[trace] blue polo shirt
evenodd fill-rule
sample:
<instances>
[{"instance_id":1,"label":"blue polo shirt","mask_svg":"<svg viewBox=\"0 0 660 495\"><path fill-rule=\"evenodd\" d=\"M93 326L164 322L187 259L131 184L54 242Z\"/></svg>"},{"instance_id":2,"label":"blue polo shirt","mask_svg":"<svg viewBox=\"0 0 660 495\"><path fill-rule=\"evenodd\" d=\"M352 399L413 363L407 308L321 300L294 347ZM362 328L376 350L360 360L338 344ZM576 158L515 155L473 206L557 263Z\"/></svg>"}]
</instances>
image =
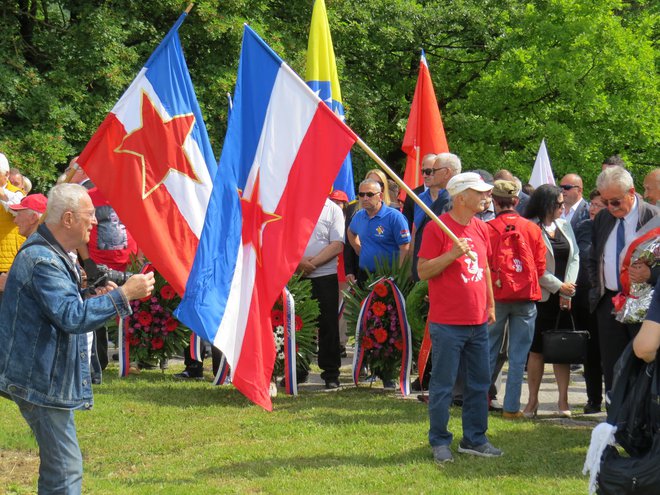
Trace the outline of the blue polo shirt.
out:
<instances>
[{"instance_id":1,"label":"blue polo shirt","mask_svg":"<svg viewBox=\"0 0 660 495\"><path fill-rule=\"evenodd\" d=\"M371 219L365 210L359 210L354 216L348 228L359 237L361 245L361 252L359 258L359 267L374 273L376 269L376 259L387 259L391 262L399 255L399 246L410 243L410 234L407 221L403 214L397 210L383 204L380 211Z\"/></svg>"}]
</instances>

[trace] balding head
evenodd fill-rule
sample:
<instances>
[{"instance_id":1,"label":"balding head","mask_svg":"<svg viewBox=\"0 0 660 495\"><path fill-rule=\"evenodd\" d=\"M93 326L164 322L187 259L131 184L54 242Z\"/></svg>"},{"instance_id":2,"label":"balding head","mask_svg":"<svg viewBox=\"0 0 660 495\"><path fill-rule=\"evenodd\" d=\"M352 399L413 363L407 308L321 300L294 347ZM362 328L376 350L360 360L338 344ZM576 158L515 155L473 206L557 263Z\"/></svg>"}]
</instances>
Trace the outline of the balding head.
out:
<instances>
[{"instance_id":1,"label":"balding head","mask_svg":"<svg viewBox=\"0 0 660 495\"><path fill-rule=\"evenodd\" d=\"M657 205L660 201L660 168L656 168L647 174L644 180L643 187L644 185L644 198L651 204Z\"/></svg>"},{"instance_id":2,"label":"balding head","mask_svg":"<svg viewBox=\"0 0 660 495\"><path fill-rule=\"evenodd\" d=\"M496 180L514 181L515 180L513 174L509 171L505 169L500 169L502 170L498 170L493 176L493 179Z\"/></svg>"},{"instance_id":3,"label":"balding head","mask_svg":"<svg viewBox=\"0 0 660 495\"><path fill-rule=\"evenodd\" d=\"M563 177L560 182L561 189L562 187L565 206L566 210L567 210L577 203L582 199L583 191L583 182L580 176L571 172Z\"/></svg>"}]
</instances>

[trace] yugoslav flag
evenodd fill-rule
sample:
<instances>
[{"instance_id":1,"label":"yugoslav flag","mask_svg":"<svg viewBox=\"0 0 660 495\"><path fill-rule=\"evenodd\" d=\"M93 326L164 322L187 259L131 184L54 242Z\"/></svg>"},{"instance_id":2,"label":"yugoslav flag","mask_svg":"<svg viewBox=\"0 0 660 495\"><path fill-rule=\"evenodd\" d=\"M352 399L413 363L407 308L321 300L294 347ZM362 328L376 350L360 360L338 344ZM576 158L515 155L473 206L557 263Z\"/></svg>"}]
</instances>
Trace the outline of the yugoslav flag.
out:
<instances>
[{"instance_id":1,"label":"yugoslav flag","mask_svg":"<svg viewBox=\"0 0 660 495\"><path fill-rule=\"evenodd\" d=\"M555 185L556 184L551 166L550 160L546 146L545 139L543 139L539 149L529 182L534 188L538 188L540 185L547 184Z\"/></svg>"},{"instance_id":2,"label":"yugoslav flag","mask_svg":"<svg viewBox=\"0 0 660 495\"><path fill-rule=\"evenodd\" d=\"M428 154L432 153L436 154L449 151L440 112L436 98L430 73L423 49L421 58L417 82L406 129L402 145L402 149L407 156L404 181L412 190L422 184L421 169L421 160ZM405 190L399 196L405 199Z\"/></svg>"},{"instance_id":3,"label":"yugoslav flag","mask_svg":"<svg viewBox=\"0 0 660 495\"><path fill-rule=\"evenodd\" d=\"M194 258L212 188L212 179L217 167L183 54L178 35L178 29L186 16L184 12L152 55L144 67L108 115L81 154L78 162L101 192L106 197L147 257L178 293L182 295Z\"/></svg>"},{"instance_id":4,"label":"yugoslav flag","mask_svg":"<svg viewBox=\"0 0 660 495\"><path fill-rule=\"evenodd\" d=\"M344 113L335 57L325 4L324 0L315 0L313 10L308 45L306 72L306 80L308 84L342 121L344 121ZM346 192L349 201L354 201L355 195L353 173L351 156L348 152L332 188Z\"/></svg>"},{"instance_id":5,"label":"yugoslav flag","mask_svg":"<svg viewBox=\"0 0 660 495\"><path fill-rule=\"evenodd\" d=\"M182 321L224 353L232 370L232 383L249 399L268 410L272 409L269 388L275 357L275 346L270 315L272 306L298 265L332 184L344 158L357 138L318 97L249 27L245 27L232 111L199 247L183 299L175 314ZM239 200L242 213L242 223L235 213ZM237 190L232 188L233 180L242 192L240 199Z\"/></svg>"}]
</instances>

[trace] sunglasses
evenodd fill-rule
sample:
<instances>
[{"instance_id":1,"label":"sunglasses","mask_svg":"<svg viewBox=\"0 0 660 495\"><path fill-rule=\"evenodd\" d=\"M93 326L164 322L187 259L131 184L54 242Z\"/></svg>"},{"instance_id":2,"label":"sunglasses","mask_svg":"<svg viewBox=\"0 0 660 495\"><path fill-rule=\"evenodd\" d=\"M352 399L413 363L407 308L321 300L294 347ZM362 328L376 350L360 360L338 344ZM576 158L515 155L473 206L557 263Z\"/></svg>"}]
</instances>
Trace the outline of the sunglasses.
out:
<instances>
[{"instance_id":1,"label":"sunglasses","mask_svg":"<svg viewBox=\"0 0 660 495\"><path fill-rule=\"evenodd\" d=\"M558 208L562 208L564 207L564 203L563 201L561 202L556 202L556 207Z\"/></svg>"},{"instance_id":2,"label":"sunglasses","mask_svg":"<svg viewBox=\"0 0 660 495\"><path fill-rule=\"evenodd\" d=\"M618 199L608 200L600 198L605 207L609 207L610 206L614 207L618 207L622 204L622 199Z\"/></svg>"},{"instance_id":3,"label":"sunglasses","mask_svg":"<svg viewBox=\"0 0 660 495\"><path fill-rule=\"evenodd\" d=\"M367 192L360 192L359 191L358 196L362 198L366 197L371 198L381 193Z\"/></svg>"},{"instance_id":4,"label":"sunglasses","mask_svg":"<svg viewBox=\"0 0 660 495\"><path fill-rule=\"evenodd\" d=\"M430 168L422 169L421 171L423 175L434 175L437 171L441 170L447 167L441 167L439 168Z\"/></svg>"},{"instance_id":5,"label":"sunglasses","mask_svg":"<svg viewBox=\"0 0 660 495\"><path fill-rule=\"evenodd\" d=\"M574 188L578 188L581 186L574 185L570 185L566 184L568 185L560 185L559 187L564 190L568 191Z\"/></svg>"}]
</instances>

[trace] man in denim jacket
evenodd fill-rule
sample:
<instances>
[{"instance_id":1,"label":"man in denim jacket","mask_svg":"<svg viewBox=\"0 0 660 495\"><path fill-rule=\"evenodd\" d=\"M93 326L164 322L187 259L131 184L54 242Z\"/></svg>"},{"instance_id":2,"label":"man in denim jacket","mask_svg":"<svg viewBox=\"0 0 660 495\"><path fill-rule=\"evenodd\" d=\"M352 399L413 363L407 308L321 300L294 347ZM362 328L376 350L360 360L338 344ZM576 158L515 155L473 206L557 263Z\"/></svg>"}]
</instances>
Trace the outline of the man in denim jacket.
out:
<instances>
[{"instance_id":1,"label":"man in denim jacket","mask_svg":"<svg viewBox=\"0 0 660 495\"><path fill-rule=\"evenodd\" d=\"M96 222L94 206L85 189L80 185L62 184L54 187L49 195L45 221L23 246L17 255L9 273L0 312L0 393L15 401L35 436L40 448L40 464L38 490L40 494L80 494L82 484L82 458L76 435L73 409L90 409L93 403L86 334L116 315L123 317L131 313L129 301L147 296L154 288L153 274L132 276L121 289L112 283L97 291L97 297L84 298L79 269L75 261L75 249L88 243L90 230Z\"/></svg>"}]
</instances>

